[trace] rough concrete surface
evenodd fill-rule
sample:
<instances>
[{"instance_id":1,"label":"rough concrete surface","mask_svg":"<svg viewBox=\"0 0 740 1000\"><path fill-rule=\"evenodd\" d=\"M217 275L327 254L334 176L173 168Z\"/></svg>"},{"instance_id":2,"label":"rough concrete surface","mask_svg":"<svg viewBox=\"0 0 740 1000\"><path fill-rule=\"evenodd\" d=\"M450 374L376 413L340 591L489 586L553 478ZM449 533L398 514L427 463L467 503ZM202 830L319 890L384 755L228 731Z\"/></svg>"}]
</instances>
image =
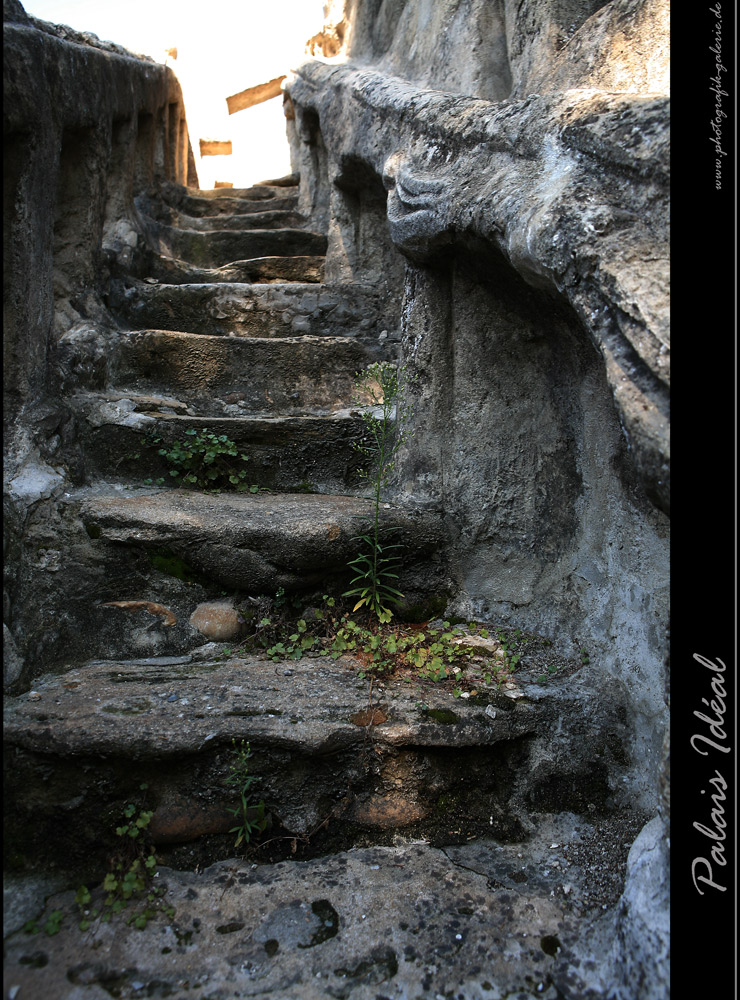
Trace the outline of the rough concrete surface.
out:
<instances>
[{"instance_id":1,"label":"rough concrete surface","mask_svg":"<svg viewBox=\"0 0 740 1000\"><path fill-rule=\"evenodd\" d=\"M6 941L5 987L21 986L18 997L43 993L67 1000L75 997L106 998L114 988L120 998L194 996L216 1000L254 996L281 998L360 1000L454 996L470 1000L556 998L564 964L561 956L589 926L589 919L615 903L609 893L591 900L588 866L568 861L593 834L593 826L565 813L560 817L539 816L537 829L524 845L508 846L487 839L440 851L420 842L354 850L307 862L256 865L233 858L196 873L159 868L155 884L167 889L166 902L176 910L172 919L161 914L142 931L122 930L120 922L94 923L86 933L78 930L72 891L50 897L46 909L61 908L65 916L61 931L52 937L14 932Z\"/></svg>"}]
</instances>

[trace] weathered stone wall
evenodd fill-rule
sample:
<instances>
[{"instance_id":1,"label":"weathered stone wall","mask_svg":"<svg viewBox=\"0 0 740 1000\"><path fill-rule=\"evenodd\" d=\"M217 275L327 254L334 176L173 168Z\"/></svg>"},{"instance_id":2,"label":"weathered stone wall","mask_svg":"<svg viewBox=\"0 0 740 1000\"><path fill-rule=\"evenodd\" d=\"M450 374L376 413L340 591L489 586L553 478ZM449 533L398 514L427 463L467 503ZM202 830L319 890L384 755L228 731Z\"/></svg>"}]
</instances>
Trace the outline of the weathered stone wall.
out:
<instances>
[{"instance_id":1,"label":"weathered stone wall","mask_svg":"<svg viewBox=\"0 0 740 1000\"><path fill-rule=\"evenodd\" d=\"M535 629L589 650L593 669L618 681L632 716L640 797L653 806L665 721L664 674L667 613L669 476L668 425L668 102L666 92L667 6L660 0L619 0L615 2L483 3L476 0L349 0L335 6L323 37L327 52L340 58L306 62L288 85L296 120L289 124L295 167L301 170L303 207L325 223L329 236L327 275L332 281L375 281L387 289L389 335L401 338L403 359L413 376L414 434L400 461L396 491L445 510L454 538L450 556L459 589L452 606L462 615L480 615Z\"/></svg>"},{"instance_id":2,"label":"weathered stone wall","mask_svg":"<svg viewBox=\"0 0 740 1000\"><path fill-rule=\"evenodd\" d=\"M5 576L4 609L5 679L17 680L29 649L35 651L37 666L59 639L59 593L71 595L78 581L76 548L83 542L65 535L54 499L63 492L68 473L60 456L74 441L74 424L57 394L55 360L63 337L90 340L89 371L76 373L82 381L96 379L96 366L104 365L105 343L101 331L110 323L105 304L106 268L117 258L131 257L142 237L133 200L134 194L163 179L197 186L179 83L169 69L92 36L29 18L16 0L4 0L4 133L3 275L5 476L4 521Z\"/></svg>"},{"instance_id":3,"label":"weathered stone wall","mask_svg":"<svg viewBox=\"0 0 740 1000\"><path fill-rule=\"evenodd\" d=\"M468 95L492 101L511 100L578 88L649 93L666 93L668 75L668 2L636 0L616 3L603 0L490 0L483 2L460 0L336 0L329 4L329 25L341 25L339 36L330 30L324 33L340 42L324 52L329 57L340 51L358 64L372 64L387 73L411 81L421 88Z\"/></svg>"},{"instance_id":4,"label":"weathered stone wall","mask_svg":"<svg viewBox=\"0 0 740 1000\"><path fill-rule=\"evenodd\" d=\"M301 65L287 88L296 118L289 125L295 168L301 170L303 207L325 221L329 236L327 272L334 280L380 280L397 309L387 322L412 377L413 438L401 454L395 492L443 510L451 533L450 558L458 589L451 606L457 613L517 624L589 650L588 673L605 702L618 701L632 732L631 777L624 777L622 804L657 812L630 854L630 874L617 920L617 941L596 958L590 936L582 968L605 971L610 995L661 997L667 988L668 928L666 681L668 604L669 451L668 148L668 3L661 0L335 0L313 51L328 58ZM387 192L383 213L379 185Z\"/></svg>"},{"instance_id":5,"label":"weathered stone wall","mask_svg":"<svg viewBox=\"0 0 740 1000\"><path fill-rule=\"evenodd\" d=\"M103 247L131 237L120 232L120 218L133 214L133 186L142 187L162 177L184 182L188 174L188 136L179 84L171 70L96 39L28 18L19 4L5 1L4 37L4 141L7 158L4 185L5 417L12 419L27 402L45 391L48 353L53 340L55 302L57 336L82 318L93 318L100 306L89 298L103 263Z\"/></svg>"}]
</instances>

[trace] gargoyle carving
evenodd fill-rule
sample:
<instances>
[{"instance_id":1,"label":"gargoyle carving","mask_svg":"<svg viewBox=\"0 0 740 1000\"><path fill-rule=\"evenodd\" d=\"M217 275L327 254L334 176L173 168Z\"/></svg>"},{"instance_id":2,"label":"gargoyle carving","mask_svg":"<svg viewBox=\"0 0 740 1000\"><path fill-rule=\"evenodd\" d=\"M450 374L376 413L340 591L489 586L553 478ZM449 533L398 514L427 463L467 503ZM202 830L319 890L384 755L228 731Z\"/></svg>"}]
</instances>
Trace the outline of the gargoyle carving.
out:
<instances>
[{"instance_id":1,"label":"gargoyle carving","mask_svg":"<svg viewBox=\"0 0 740 1000\"><path fill-rule=\"evenodd\" d=\"M387 158L383 168L383 184L388 192L387 209L391 238L400 251L415 262L422 262L432 256L437 249L452 242L452 234L439 210L440 195L448 185L448 179L444 176L425 174L412 168L399 151Z\"/></svg>"}]
</instances>

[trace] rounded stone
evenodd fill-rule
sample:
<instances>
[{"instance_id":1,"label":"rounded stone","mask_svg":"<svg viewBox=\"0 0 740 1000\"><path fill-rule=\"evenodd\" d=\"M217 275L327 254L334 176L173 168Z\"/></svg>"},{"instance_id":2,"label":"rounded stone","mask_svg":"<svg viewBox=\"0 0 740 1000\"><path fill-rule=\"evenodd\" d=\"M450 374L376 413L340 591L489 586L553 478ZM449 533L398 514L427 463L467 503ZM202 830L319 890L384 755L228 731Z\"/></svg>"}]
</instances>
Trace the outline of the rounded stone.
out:
<instances>
[{"instance_id":1,"label":"rounded stone","mask_svg":"<svg viewBox=\"0 0 740 1000\"><path fill-rule=\"evenodd\" d=\"M189 623L204 635L213 640L230 640L238 637L244 631L244 624L237 610L228 602L208 602L198 605L190 617Z\"/></svg>"}]
</instances>

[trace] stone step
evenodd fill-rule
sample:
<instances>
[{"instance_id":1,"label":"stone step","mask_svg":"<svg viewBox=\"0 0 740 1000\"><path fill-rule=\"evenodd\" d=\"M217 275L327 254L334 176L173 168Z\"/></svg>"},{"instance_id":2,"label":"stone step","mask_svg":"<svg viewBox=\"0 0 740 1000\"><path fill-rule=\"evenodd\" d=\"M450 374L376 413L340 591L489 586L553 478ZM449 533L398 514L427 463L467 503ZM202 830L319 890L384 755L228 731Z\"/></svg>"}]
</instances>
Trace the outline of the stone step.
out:
<instances>
[{"instance_id":1,"label":"stone step","mask_svg":"<svg viewBox=\"0 0 740 1000\"><path fill-rule=\"evenodd\" d=\"M34 590L24 592L24 599L52 609L40 615L29 638L47 670L63 670L92 656L107 658L182 654L203 643L203 635L188 622L198 604L230 595L275 595L282 586L293 601L320 601L323 593L341 594L354 574L346 563L359 552L356 537L372 517L372 501L346 495L202 493L144 485L144 470L131 469L129 481L116 480L112 466L126 454L112 451L107 455L108 477L93 476L89 485L68 486L58 499L54 521L44 521L35 532L29 558L42 572ZM444 563L438 554L445 534L441 516L432 511L382 508L384 521L400 525L399 538L405 545L400 588L412 615L434 603L438 612L451 588ZM340 474L339 459L328 455L322 465L326 474ZM292 452L306 461L306 480L314 471L299 447ZM275 471L291 488L289 467ZM303 480L304 468L296 467L297 479ZM308 488L307 482L297 481L296 490ZM84 475L86 458L82 454L80 470ZM72 470L73 460L65 454L64 459Z\"/></svg>"},{"instance_id":2,"label":"stone step","mask_svg":"<svg viewBox=\"0 0 740 1000\"><path fill-rule=\"evenodd\" d=\"M80 912L74 900L78 885L30 876L9 878L10 916L5 961L8 996L62 1000L135 996L224 998L257 996L270 1000L375 1000L379 997L412 1000L442 997L482 1000L507 997L527 1000L610 995L608 953L615 925L613 892L594 895L589 868L604 868L599 840L612 843L619 834L615 823L598 825L576 817L541 815L526 843L506 843L491 837L443 849L419 841L359 848L300 862L259 863L236 856L195 871L159 865L156 880L173 915L160 914L142 931L126 924L127 910L109 924L94 920L86 933L79 931ZM20 928L30 918L42 927L54 910L61 914L61 926L54 935L29 937ZM625 848L609 859L623 879ZM93 903L100 907L104 891L93 889Z\"/></svg>"},{"instance_id":3,"label":"stone step","mask_svg":"<svg viewBox=\"0 0 740 1000\"><path fill-rule=\"evenodd\" d=\"M321 256L265 257L233 262L218 268L198 268L184 261L152 253L145 274L164 284L216 283L319 283L323 281L325 258Z\"/></svg>"},{"instance_id":4,"label":"stone step","mask_svg":"<svg viewBox=\"0 0 740 1000\"><path fill-rule=\"evenodd\" d=\"M298 194L253 187L240 196L237 189L225 190L221 196L215 199L200 197L192 193L184 195L175 201L169 202L191 217L202 217L257 213L275 209L290 211L296 211L298 206Z\"/></svg>"},{"instance_id":5,"label":"stone step","mask_svg":"<svg viewBox=\"0 0 740 1000\"><path fill-rule=\"evenodd\" d=\"M374 510L372 501L352 496L309 494L284 494L204 493L173 488L127 496L81 492L79 499L79 516L91 537L103 543L168 550L207 580L250 594L275 593L279 587L292 591L326 586L348 577L347 564L358 552L357 536L371 524ZM443 517L437 512L412 507L383 504L380 514L383 526L395 527L403 564L398 587L408 597L422 593L436 594L447 585L443 568L434 556L445 540Z\"/></svg>"},{"instance_id":6,"label":"stone step","mask_svg":"<svg viewBox=\"0 0 740 1000\"><path fill-rule=\"evenodd\" d=\"M254 211L264 211L269 208L280 208L293 211L297 208L298 196L294 188L260 185L245 189L221 189L209 190L189 189L169 184L163 186L160 193L164 203L194 216L218 215L222 213L231 214L245 214Z\"/></svg>"},{"instance_id":7,"label":"stone step","mask_svg":"<svg viewBox=\"0 0 740 1000\"><path fill-rule=\"evenodd\" d=\"M150 248L155 252L176 258L186 260L200 267L219 267L237 260L269 256L292 256L325 255L327 247L327 238L323 234L288 228L262 230L258 229L237 231L217 230L205 232L177 228L152 221L147 224L147 237Z\"/></svg>"},{"instance_id":8,"label":"stone step","mask_svg":"<svg viewBox=\"0 0 740 1000\"><path fill-rule=\"evenodd\" d=\"M281 190L261 188L248 189L240 196L237 189L223 192L222 196L216 199L208 199L200 197L191 192L172 204L190 216L201 217L242 214L277 209L289 211L297 211L299 200L297 193Z\"/></svg>"},{"instance_id":9,"label":"stone step","mask_svg":"<svg viewBox=\"0 0 740 1000\"><path fill-rule=\"evenodd\" d=\"M282 414L332 411L352 404L356 373L370 364L371 356L362 342L347 337L243 337L147 329L120 333L115 343L115 357L111 362L111 375L114 386L145 394L169 393L203 413L223 411L223 405L238 406L243 414Z\"/></svg>"},{"instance_id":10,"label":"stone step","mask_svg":"<svg viewBox=\"0 0 740 1000\"><path fill-rule=\"evenodd\" d=\"M79 415L78 432L84 455L84 467L77 478L109 477L113 475L130 482L162 478L171 486L170 467L158 453L160 448L189 440L185 432L194 429L227 436L249 460L247 467L249 484L281 492L345 493L366 485L356 471L364 463L353 447L363 431L362 420L346 411L324 416L219 417L194 415L177 400L178 410L171 413L173 400L158 403L154 397L109 393L102 396L77 396L70 402ZM155 446L146 444L151 434L162 440Z\"/></svg>"},{"instance_id":11,"label":"stone step","mask_svg":"<svg viewBox=\"0 0 740 1000\"><path fill-rule=\"evenodd\" d=\"M212 283L165 285L133 279L117 280L110 283L109 305L115 316L130 328L187 331L194 334L233 335L268 338L305 335L361 338L380 351L383 328L379 329L382 306L376 290L369 286L334 286L294 283L255 285L240 283Z\"/></svg>"},{"instance_id":12,"label":"stone step","mask_svg":"<svg viewBox=\"0 0 740 1000\"><path fill-rule=\"evenodd\" d=\"M148 212L149 219L144 221L150 221L181 229L202 231L227 230L247 230L302 229L306 219L295 211L283 209L272 209L264 211L235 214L222 213L217 216L192 216L180 211L163 206Z\"/></svg>"},{"instance_id":13,"label":"stone step","mask_svg":"<svg viewBox=\"0 0 740 1000\"><path fill-rule=\"evenodd\" d=\"M14 762L7 779L17 800L9 825L12 839L21 838L27 855L59 863L59 851L70 851L65 862L79 864L105 844L105 823L117 803L124 802L145 782L153 815L149 832L160 847L227 833L234 822L227 809L235 795L226 784L233 740L249 742L253 755L250 771L260 778L259 795L270 814L274 828L292 837L308 837L325 823L336 847L351 847L363 830L376 835L402 830L450 844L481 834L521 841L529 828L529 814L548 810L554 798L549 776L556 758L563 807L599 816L611 794L602 761L605 731L594 726L593 692L575 676L543 686L522 675L513 691L482 685L473 699L456 699L443 686L419 679L376 679L371 691L357 658L320 656L278 662L210 643L186 656L98 660L35 679L33 691L4 702L4 743ZM49 832L74 801L77 836L63 845ZM34 787L33 775L45 774L43 792ZM214 852L232 847L229 841L211 845ZM564 873L552 871L551 885Z\"/></svg>"},{"instance_id":14,"label":"stone step","mask_svg":"<svg viewBox=\"0 0 740 1000\"><path fill-rule=\"evenodd\" d=\"M233 197L244 199L265 199L271 197L281 196L285 194L285 185L266 182L261 182L246 188L223 188L211 189L189 188L184 189L189 196L210 201L219 201ZM287 185L291 189L297 185Z\"/></svg>"}]
</instances>

